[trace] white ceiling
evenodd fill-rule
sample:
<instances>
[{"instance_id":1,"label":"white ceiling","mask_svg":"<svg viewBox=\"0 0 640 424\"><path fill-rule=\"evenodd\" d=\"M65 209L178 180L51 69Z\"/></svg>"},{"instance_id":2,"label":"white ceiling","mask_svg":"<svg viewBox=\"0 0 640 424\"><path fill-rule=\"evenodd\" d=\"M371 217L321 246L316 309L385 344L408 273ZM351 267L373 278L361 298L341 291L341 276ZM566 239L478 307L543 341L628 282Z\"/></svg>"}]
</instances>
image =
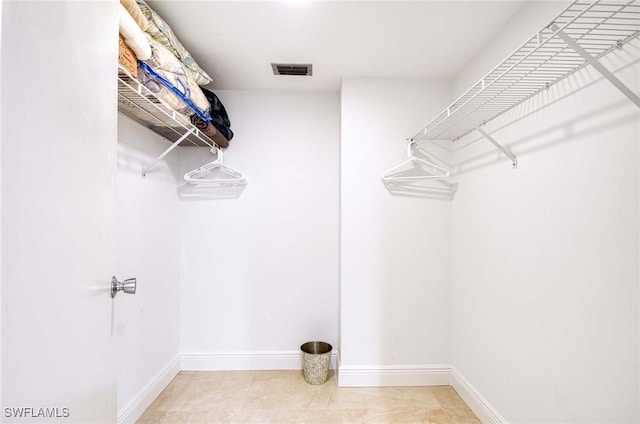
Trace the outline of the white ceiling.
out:
<instances>
[{"instance_id":1,"label":"white ceiling","mask_svg":"<svg viewBox=\"0 0 640 424\"><path fill-rule=\"evenodd\" d=\"M523 5L523 1L422 1L418 2L292 1L271 2L154 0L148 2L172 27L176 34L198 62L214 79L211 88L249 90L278 89L338 91L341 78L354 76L444 78L451 78L458 74L480 49L496 35L507 20ZM273 76L270 62L313 63L313 77L287 76Z\"/></svg>"}]
</instances>

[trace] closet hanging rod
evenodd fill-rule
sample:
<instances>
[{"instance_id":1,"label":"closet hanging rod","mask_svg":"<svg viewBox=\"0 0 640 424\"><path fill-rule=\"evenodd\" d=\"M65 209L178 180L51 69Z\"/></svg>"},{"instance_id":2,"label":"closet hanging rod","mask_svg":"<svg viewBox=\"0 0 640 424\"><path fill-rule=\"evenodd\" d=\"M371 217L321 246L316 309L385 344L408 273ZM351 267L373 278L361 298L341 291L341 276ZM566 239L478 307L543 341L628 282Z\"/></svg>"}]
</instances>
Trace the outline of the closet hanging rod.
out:
<instances>
[{"instance_id":1,"label":"closet hanging rod","mask_svg":"<svg viewBox=\"0 0 640 424\"><path fill-rule=\"evenodd\" d=\"M410 139L421 140L436 139L454 141L470 132L589 64L600 63L596 61L613 50L619 49L640 34L640 5L636 1L598 0L587 2L578 0L568 6L549 23L534 35L433 119ZM617 87L630 98L637 97L630 89ZM566 36L576 44L567 43ZM571 45L580 47L577 52Z\"/></svg>"}]
</instances>

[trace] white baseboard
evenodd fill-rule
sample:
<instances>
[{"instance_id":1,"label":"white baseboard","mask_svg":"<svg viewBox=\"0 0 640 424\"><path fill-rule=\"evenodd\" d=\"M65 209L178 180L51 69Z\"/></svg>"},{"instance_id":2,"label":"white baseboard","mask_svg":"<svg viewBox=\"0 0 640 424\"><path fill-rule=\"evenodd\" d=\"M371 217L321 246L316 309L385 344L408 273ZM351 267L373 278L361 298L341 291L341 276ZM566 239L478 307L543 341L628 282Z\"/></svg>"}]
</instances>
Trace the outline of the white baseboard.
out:
<instances>
[{"instance_id":1,"label":"white baseboard","mask_svg":"<svg viewBox=\"0 0 640 424\"><path fill-rule=\"evenodd\" d=\"M243 352L214 352L192 353L183 353L181 356L181 369L193 371L238 370L297 370L301 369L301 355L299 351L247 351ZM330 369L335 369L337 352L334 350L331 357Z\"/></svg>"},{"instance_id":2,"label":"white baseboard","mask_svg":"<svg viewBox=\"0 0 640 424\"><path fill-rule=\"evenodd\" d=\"M507 424L506 420L498 412L470 383L457 368L447 364L423 365L371 366L352 366L340 365L338 369L339 353L333 350L331 360L331 369L337 369L339 387L428 386L451 385L478 417L483 424ZM300 351L252 351L250 352L222 352L186 353L178 356L169 362L129 404L118 413L118 424L135 423L153 401L180 371L255 370L301 370Z\"/></svg>"},{"instance_id":3,"label":"white baseboard","mask_svg":"<svg viewBox=\"0 0 640 424\"><path fill-rule=\"evenodd\" d=\"M450 385L451 365L445 365L374 366L349 366L341 365L338 372L338 383L340 387L373 387L396 386L427 386Z\"/></svg>"},{"instance_id":4,"label":"white baseboard","mask_svg":"<svg viewBox=\"0 0 640 424\"><path fill-rule=\"evenodd\" d=\"M428 386L451 385L478 417L483 424L507 424L506 420L498 412L464 377L456 368L450 365L420 365L398 366L350 366L340 365L338 373L338 387L374 387L397 386Z\"/></svg>"},{"instance_id":5,"label":"white baseboard","mask_svg":"<svg viewBox=\"0 0 640 424\"><path fill-rule=\"evenodd\" d=\"M451 377L450 384L478 417L483 424L507 424L507 421L498 412L469 382L460 372L457 368L451 366Z\"/></svg>"},{"instance_id":6,"label":"white baseboard","mask_svg":"<svg viewBox=\"0 0 640 424\"><path fill-rule=\"evenodd\" d=\"M167 364L123 409L118 412L118 424L131 424L135 423L156 398L166 387L171 381L180 371L180 359L179 354Z\"/></svg>"}]
</instances>

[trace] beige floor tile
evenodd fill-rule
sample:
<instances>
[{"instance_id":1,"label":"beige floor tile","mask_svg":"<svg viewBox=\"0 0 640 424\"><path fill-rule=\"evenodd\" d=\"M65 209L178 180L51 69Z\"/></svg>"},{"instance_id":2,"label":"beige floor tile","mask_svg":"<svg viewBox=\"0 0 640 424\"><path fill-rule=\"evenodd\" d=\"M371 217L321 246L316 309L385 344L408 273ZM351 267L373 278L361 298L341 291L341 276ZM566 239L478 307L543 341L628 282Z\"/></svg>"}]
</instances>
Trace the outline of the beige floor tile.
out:
<instances>
[{"instance_id":1,"label":"beige floor tile","mask_svg":"<svg viewBox=\"0 0 640 424\"><path fill-rule=\"evenodd\" d=\"M247 372L236 375L230 371L222 373L205 373L208 375L193 375L180 373L161 394L148 410L153 411L176 411L189 412L240 409L244 401L244 397L251 382L252 374Z\"/></svg>"},{"instance_id":2,"label":"beige floor tile","mask_svg":"<svg viewBox=\"0 0 640 424\"><path fill-rule=\"evenodd\" d=\"M182 372L171 382L139 420L139 424L180 423L211 424L242 423L313 424L357 424L415 423L436 424L481 424L478 419L450 386L432 387L338 388L335 373L331 373L328 381L322 385L311 385L305 382L301 371L231 371L227 372Z\"/></svg>"},{"instance_id":3,"label":"beige floor tile","mask_svg":"<svg viewBox=\"0 0 640 424\"><path fill-rule=\"evenodd\" d=\"M443 407L444 411L452 424L481 424L480 420L477 417L469 407L465 404L461 405L463 406L451 407L453 408Z\"/></svg>"},{"instance_id":4,"label":"beige floor tile","mask_svg":"<svg viewBox=\"0 0 640 424\"><path fill-rule=\"evenodd\" d=\"M460 407L466 407L466 405L456 391L450 386L438 386L431 388L434 395L439 404L444 407L449 407L453 408Z\"/></svg>"},{"instance_id":5,"label":"beige floor tile","mask_svg":"<svg viewBox=\"0 0 640 424\"><path fill-rule=\"evenodd\" d=\"M156 412L164 412L170 410L187 387L191 382L189 378L181 377L179 373L169 384L154 401L148 409L147 411Z\"/></svg>"},{"instance_id":6,"label":"beige floor tile","mask_svg":"<svg viewBox=\"0 0 640 424\"><path fill-rule=\"evenodd\" d=\"M240 417L241 415L241 410L224 410L222 411L194 412L167 412L165 417L166 423L185 424L234 424L241 423Z\"/></svg>"},{"instance_id":7,"label":"beige floor tile","mask_svg":"<svg viewBox=\"0 0 640 424\"><path fill-rule=\"evenodd\" d=\"M241 415L239 423L248 424L318 424L339 424L346 423L343 419L341 411L321 409L316 410L302 409L268 409L266 410L247 410Z\"/></svg>"},{"instance_id":8,"label":"beige floor tile","mask_svg":"<svg viewBox=\"0 0 640 424\"><path fill-rule=\"evenodd\" d=\"M450 421L451 424L482 424L480 420L476 418L466 417L463 417L459 418L452 418Z\"/></svg>"},{"instance_id":9,"label":"beige floor tile","mask_svg":"<svg viewBox=\"0 0 640 424\"><path fill-rule=\"evenodd\" d=\"M176 378L184 378L190 381L213 380L224 382L230 379L238 379L247 380L252 378L254 374L254 371L181 371Z\"/></svg>"},{"instance_id":10,"label":"beige floor tile","mask_svg":"<svg viewBox=\"0 0 640 424\"><path fill-rule=\"evenodd\" d=\"M161 423L167 412L161 411L163 412L150 411L148 408L143 415L137 420L136 424L154 424Z\"/></svg>"},{"instance_id":11,"label":"beige floor tile","mask_svg":"<svg viewBox=\"0 0 640 424\"><path fill-rule=\"evenodd\" d=\"M451 424L450 420L444 411L445 410L439 409L434 409L429 412L427 418L427 423L432 424Z\"/></svg>"},{"instance_id":12,"label":"beige floor tile","mask_svg":"<svg viewBox=\"0 0 640 424\"><path fill-rule=\"evenodd\" d=\"M202 411L225 410L241 409L242 408L251 383L251 376L235 379L230 376L225 378L221 378L200 380L193 381L186 386L184 392L179 395L176 401L169 410L190 411Z\"/></svg>"},{"instance_id":13,"label":"beige floor tile","mask_svg":"<svg viewBox=\"0 0 640 424\"><path fill-rule=\"evenodd\" d=\"M227 411L193 412L179 411L175 411L150 413L146 413L136 422L139 424L235 424L243 422L240 420L241 411L237 410L229 410Z\"/></svg>"},{"instance_id":14,"label":"beige floor tile","mask_svg":"<svg viewBox=\"0 0 640 424\"><path fill-rule=\"evenodd\" d=\"M365 409L347 409L339 410L343 412L343 422L348 423L379 424L422 424L429 423L429 418L431 410L415 408L395 408L389 409L371 408Z\"/></svg>"},{"instance_id":15,"label":"beige floor tile","mask_svg":"<svg viewBox=\"0 0 640 424\"><path fill-rule=\"evenodd\" d=\"M330 400L333 393L337 388L337 379L333 371L331 371L328 380L324 384L315 386L315 394L310 406L311 409L327 408Z\"/></svg>"},{"instance_id":16,"label":"beige floor tile","mask_svg":"<svg viewBox=\"0 0 640 424\"><path fill-rule=\"evenodd\" d=\"M256 371L243 403L243 408L250 410L293 409L321 409L326 408L332 393L336 387L334 375L324 385L311 385L306 383L300 371Z\"/></svg>"},{"instance_id":17,"label":"beige floor tile","mask_svg":"<svg viewBox=\"0 0 640 424\"><path fill-rule=\"evenodd\" d=\"M420 424L431 423L430 418L433 411L422 409L400 409L360 409L290 410L258 410L246 411L240 418L239 422L249 424L267 423L288 424L350 424L354 423L371 424ZM447 424L449 421L434 421L438 424L443 423Z\"/></svg>"},{"instance_id":18,"label":"beige floor tile","mask_svg":"<svg viewBox=\"0 0 640 424\"><path fill-rule=\"evenodd\" d=\"M333 392L330 399L328 407L334 409L359 408L373 408L384 409L407 408L414 408L421 409L438 407L440 406L429 387L385 387L383 388L341 388Z\"/></svg>"}]
</instances>

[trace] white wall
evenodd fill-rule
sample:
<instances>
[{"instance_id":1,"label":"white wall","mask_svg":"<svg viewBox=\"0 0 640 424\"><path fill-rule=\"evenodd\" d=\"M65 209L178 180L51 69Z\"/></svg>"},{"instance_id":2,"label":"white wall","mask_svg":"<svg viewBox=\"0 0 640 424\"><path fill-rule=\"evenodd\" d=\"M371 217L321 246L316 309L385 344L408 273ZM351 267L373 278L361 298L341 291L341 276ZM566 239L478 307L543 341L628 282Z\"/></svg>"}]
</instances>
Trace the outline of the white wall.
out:
<instances>
[{"instance_id":1,"label":"white wall","mask_svg":"<svg viewBox=\"0 0 640 424\"><path fill-rule=\"evenodd\" d=\"M2 315L3 317L2 308L3 303L2 300L2 243L0 243L0 374L1 376L2 364ZM2 14L4 3L0 3L0 51L2 51ZM2 220L2 197L0 194L0 241L2 238L2 228L1 224ZM0 101L0 134L2 134L1 127L2 129L2 107ZM2 391L0 387L0 405L3 405L2 398ZM1 154L2 150L2 145L0 142L0 164L3 156ZM0 187L2 186L1 171L0 173ZM2 67L0 65L0 82L1 80L1 71Z\"/></svg>"},{"instance_id":2,"label":"white wall","mask_svg":"<svg viewBox=\"0 0 640 424\"><path fill-rule=\"evenodd\" d=\"M134 421L147 406L149 400L143 397L145 391L156 381L172 377L178 365L177 357L179 352L179 286L180 224L179 201L176 191L177 184L173 174L179 167L179 154L175 151L160 162L142 179L141 170L170 145L167 141L124 116L119 114L118 125L117 218L117 254L116 275L121 281L130 277L137 277L138 286L136 295L120 293L115 304L118 396L118 416L128 422Z\"/></svg>"},{"instance_id":3,"label":"white wall","mask_svg":"<svg viewBox=\"0 0 640 424\"><path fill-rule=\"evenodd\" d=\"M458 164L459 188L452 206L452 306L453 364L510 423L638 423L638 356L638 258L639 248L638 168L639 112L637 107L589 68L563 81L487 127L489 132L518 156L518 170L488 142L471 135L458 143L472 143L454 155L453 162ZM639 91L638 42L613 55L606 63L623 81Z\"/></svg>"},{"instance_id":4,"label":"white wall","mask_svg":"<svg viewBox=\"0 0 640 424\"><path fill-rule=\"evenodd\" d=\"M338 277L339 100L337 93L313 93L221 91L219 95L228 110L236 134L225 154L225 163L247 175L249 184L237 199L186 201L181 202L181 351L190 357L182 362L185 368L257 368L300 367L298 347L305 341L319 339L337 345ZM183 148L183 172L213 159L206 149Z\"/></svg>"},{"instance_id":5,"label":"white wall","mask_svg":"<svg viewBox=\"0 0 640 424\"><path fill-rule=\"evenodd\" d=\"M453 80L454 97L458 97L488 73L510 54L533 36L538 31L546 25L566 7L572 2L565 0L555 0L551 1L526 1L504 25L493 39L480 49L476 55Z\"/></svg>"},{"instance_id":6,"label":"white wall","mask_svg":"<svg viewBox=\"0 0 640 424\"><path fill-rule=\"evenodd\" d=\"M381 182L381 175L388 169L406 160L406 139L418 131L428 116L437 112L451 99L450 85L445 81L437 80L373 79L344 79L342 86L341 193L341 360L340 385L386 384L379 374L383 368L448 364L450 359L449 286L448 279L449 257L449 231L451 204L446 200L429 198L393 196Z\"/></svg>"}]
</instances>

